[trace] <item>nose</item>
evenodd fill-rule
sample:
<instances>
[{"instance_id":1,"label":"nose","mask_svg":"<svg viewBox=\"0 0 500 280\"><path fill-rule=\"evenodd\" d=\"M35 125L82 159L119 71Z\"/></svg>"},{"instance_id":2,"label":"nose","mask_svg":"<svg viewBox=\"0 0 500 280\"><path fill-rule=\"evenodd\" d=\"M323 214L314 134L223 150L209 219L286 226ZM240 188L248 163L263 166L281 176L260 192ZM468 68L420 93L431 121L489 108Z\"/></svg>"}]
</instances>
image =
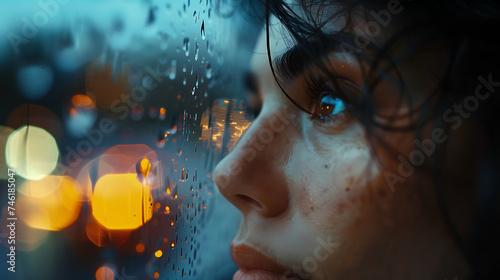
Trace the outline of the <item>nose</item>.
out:
<instances>
[{"instance_id":1,"label":"nose","mask_svg":"<svg viewBox=\"0 0 500 280\"><path fill-rule=\"evenodd\" d=\"M263 217L272 217L280 215L287 209L289 201L289 192L284 172L290 150L290 140L284 119L279 117L280 109L273 113L262 111L259 116L250 126L233 149L216 167L214 171L214 180L222 195L238 208L244 214L254 211Z\"/></svg>"}]
</instances>

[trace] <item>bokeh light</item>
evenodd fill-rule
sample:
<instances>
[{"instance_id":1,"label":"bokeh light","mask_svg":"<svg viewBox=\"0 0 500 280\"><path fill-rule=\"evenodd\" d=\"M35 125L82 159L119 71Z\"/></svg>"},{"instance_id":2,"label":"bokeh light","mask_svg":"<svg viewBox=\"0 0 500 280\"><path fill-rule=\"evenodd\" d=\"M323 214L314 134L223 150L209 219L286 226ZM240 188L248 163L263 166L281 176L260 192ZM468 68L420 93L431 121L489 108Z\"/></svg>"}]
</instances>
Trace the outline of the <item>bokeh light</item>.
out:
<instances>
[{"instance_id":1,"label":"bokeh light","mask_svg":"<svg viewBox=\"0 0 500 280\"><path fill-rule=\"evenodd\" d=\"M18 212L19 216L25 223L34 228L54 231L58 231L67 227L74 222L80 213L81 205L78 189L79 188L71 177L65 176L53 176L40 180L31 180L27 181L21 186L26 194L20 193L18 196ZM58 184L54 189L54 184Z\"/></svg>"},{"instance_id":2,"label":"bokeh light","mask_svg":"<svg viewBox=\"0 0 500 280\"><path fill-rule=\"evenodd\" d=\"M95 108L95 105L93 101L89 96L81 94L77 94L72 97L71 102L73 106L78 107L84 109L91 109Z\"/></svg>"},{"instance_id":3,"label":"bokeh light","mask_svg":"<svg viewBox=\"0 0 500 280\"><path fill-rule=\"evenodd\" d=\"M57 165L59 156L59 151L55 140L50 133L41 128L34 126L23 126L12 133L7 140L5 153L7 165L11 168L16 170L17 174L22 176L27 179L37 180L51 173Z\"/></svg>"},{"instance_id":4,"label":"bokeh light","mask_svg":"<svg viewBox=\"0 0 500 280\"><path fill-rule=\"evenodd\" d=\"M113 280L115 276L113 270L110 268L106 266L102 266L97 270L95 274L96 280Z\"/></svg>"},{"instance_id":5,"label":"bokeh light","mask_svg":"<svg viewBox=\"0 0 500 280\"><path fill-rule=\"evenodd\" d=\"M97 118L97 114L94 101L90 97L86 95L81 94L77 94L72 97L71 101L72 105L69 110L69 115L66 121L66 127L68 131L73 137L80 138L86 135L88 132L94 125Z\"/></svg>"},{"instance_id":6,"label":"bokeh light","mask_svg":"<svg viewBox=\"0 0 500 280\"><path fill-rule=\"evenodd\" d=\"M52 175L48 175L38 180L28 180L23 183L19 185L17 189L19 193L23 194L29 197L34 197L41 198L47 196L53 192L58 189L65 177L63 176ZM66 177L67 181L69 177Z\"/></svg>"},{"instance_id":7,"label":"bokeh light","mask_svg":"<svg viewBox=\"0 0 500 280\"><path fill-rule=\"evenodd\" d=\"M140 243L136 245L136 249L137 253L141 254L142 253L144 252L145 248L144 244Z\"/></svg>"},{"instance_id":8,"label":"bokeh light","mask_svg":"<svg viewBox=\"0 0 500 280\"><path fill-rule=\"evenodd\" d=\"M17 76L18 85L22 95L26 98L32 100L36 100L40 99L46 95L52 86L54 78L53 72L48 66L42 65L32 65L20 69Z\"/></svg>"},{"instance_id":9,"label":"bokeh light","mask_svg":"<svg viewBox=\"0 0 500 280\"><path fill-rule=\"evenodd\" d=\"M147 186L143 186L137 179L137 174L110 174L102 177L96 183L91 200L92 208L92 213L94 217L104 228L116 230L131 229L138 228L146 222L151 219L152 215L153 202L150 190Z\"/></svg>"},{"instance_id":10,"label":"bokeh light","mask_svg":"<svg viewBox=\"0 0 500 280\"><path fill-rule=\"evenodd\" d=\"M155 253L155 257L158 258L160 258L163 254L164 253L160 250L157 250Z\"/></svg>"}]
</instances>

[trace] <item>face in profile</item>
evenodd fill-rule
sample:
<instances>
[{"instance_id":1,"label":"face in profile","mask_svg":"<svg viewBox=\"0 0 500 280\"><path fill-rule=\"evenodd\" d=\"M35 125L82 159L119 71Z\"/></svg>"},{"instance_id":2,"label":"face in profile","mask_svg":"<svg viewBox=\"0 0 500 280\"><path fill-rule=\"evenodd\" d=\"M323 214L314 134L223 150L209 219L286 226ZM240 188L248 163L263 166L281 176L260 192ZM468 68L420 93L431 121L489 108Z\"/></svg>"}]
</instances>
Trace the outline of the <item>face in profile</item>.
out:
<instances>
[{"instance_id":1,"label":"face in profile","mask_svg":"<svg viewBox=\"0 0 500 280\"><path fill-rule=\"evenodd\" d=\"M440 153L442 157L468 159L460 162L450 160L439 166L443 175L439 187L447 197L461 204L451 203L448 210L459 234L468 234L470 188L450 189L459 179L463 185L472 185L467 176L456 179L456 174L471 171L469 163L477 161L477 155L465 147L474 141L469 135L474 130L469 119L461 118L460 129L449 131L435 127L430 118L417 129L412 129L418 114L444 74L449 58L446 45L436 40L398 61L397 68L387 68L388 61L383 61L375 68L371 63L377 54L370 46L363 46L358 53L333 45L325 47L324 38L309 37L307 42L290 47L290 34L273 32L266 41L267 30L263 32L254 52L251 66L260 102L254 102L258 115L232 151L218 165L214 173L214 179L221 193L240 210L243 216L239 231L231 245L233 257L240 269L232 279L453 279L458 276L468 276L469 268L442 218L431 157L442 143L447 142L449 148ZM359 41L366 40L383 46L397 28L394 23L382 26L376 34L358 31L377 21L360 17L343 30ZM406 42L398 42L388 53L397 59L410 45ZM345 21L329 19L325 28L332 32L345 26ZM404 8L397 5L392 11L394 19ZM268 44L284 51L268 53ZM374 84L367 98L366 84ZM365 114L371 114L374 125L365 119ZM311 59L308 50L315 52L316 60ZM371 106L364 104L369 98ZM411 129L386 129L390 127Z\"/></svg>"}]
</instances>

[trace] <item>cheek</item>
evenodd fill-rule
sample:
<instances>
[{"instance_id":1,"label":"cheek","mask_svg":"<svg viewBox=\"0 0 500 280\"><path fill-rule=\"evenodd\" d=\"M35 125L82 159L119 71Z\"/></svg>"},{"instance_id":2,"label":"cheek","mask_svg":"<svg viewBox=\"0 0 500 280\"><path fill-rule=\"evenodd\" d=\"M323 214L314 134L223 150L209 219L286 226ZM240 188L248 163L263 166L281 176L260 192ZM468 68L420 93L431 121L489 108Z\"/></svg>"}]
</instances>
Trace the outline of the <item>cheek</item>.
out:
<instances>
[{"instance_id":1,"label":"cheek","mask_svg":"<svg viewBox=\"0 0 500 280\"><path fill-rule=\"evenodd\" d=\"M286 169L291 193L291 204L300 215L308 222L310 227L319 233L327 233L337 229L341 226L345 226L346 221L352 222L359 217L360 208L367 207L367 183L378 177L379 171L371 157L369 148L360 132L350 137L319 136L310 138L296 146Z\"/></svg>"},{"instance_id":2,"label":"cheek","mask_svg":"<svg viewBox=\"0 0 500 280\"><path fill-rule=\"evenodd\" d=\"M326 238L330 236L336 240L340 245L333 254L336 263L351 267L355 265L363 255L374 231L381 228L373 223L381 217L379 209L388 194L381 180L380 170L370 153L370 149L359 133L359 136L339 139L330 136L323 139L318 137L308 142L300 143L301 147L296 147L295 151L301 151L293 154L289 169L289 178L295 178L290 184L292 204L298 214L314 234L308 238L314 240L320 236ZM298 163L293 165L293 161Z\"/></svg>"}]
</instances>

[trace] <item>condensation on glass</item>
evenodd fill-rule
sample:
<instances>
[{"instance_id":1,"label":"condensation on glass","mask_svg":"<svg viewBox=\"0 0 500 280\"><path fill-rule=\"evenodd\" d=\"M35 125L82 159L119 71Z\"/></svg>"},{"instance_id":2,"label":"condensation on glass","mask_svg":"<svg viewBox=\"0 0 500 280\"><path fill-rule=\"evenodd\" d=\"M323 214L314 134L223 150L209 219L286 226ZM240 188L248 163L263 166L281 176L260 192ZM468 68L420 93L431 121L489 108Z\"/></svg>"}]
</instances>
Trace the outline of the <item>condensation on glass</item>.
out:
<instances>
[{"instance_id":1,"label":"condensation on glass","mask_svg":"<svg viewBox=\"0 0 500 280\"><path fill-rule=\"evenodd\" d=\"M238 33L243 25L234 23L239 2L222 0L86 1L40 1L21 0L4 6L13 13L5 14L0 30L7 35L8 43L0 46L1 72L8 80L1 94L8 102L2 105L0 132L0 168L16 170L17 260L32 268L22 274L28 279L226 279L237 269L230 259L228 246L239 222L239 216L220 195L213 181L211 173L216 163L231 150L251 123L244 99L235 97L237 75L245 69L238 61ZM2 203L2 221L10 215L8 205ZM2 250L9 248L6 239L2 239ZM1 173L2 182L9 178L7 174ZM1 225L3 234L8 235L6 226Z\"/></svg>"}]
</instances>

